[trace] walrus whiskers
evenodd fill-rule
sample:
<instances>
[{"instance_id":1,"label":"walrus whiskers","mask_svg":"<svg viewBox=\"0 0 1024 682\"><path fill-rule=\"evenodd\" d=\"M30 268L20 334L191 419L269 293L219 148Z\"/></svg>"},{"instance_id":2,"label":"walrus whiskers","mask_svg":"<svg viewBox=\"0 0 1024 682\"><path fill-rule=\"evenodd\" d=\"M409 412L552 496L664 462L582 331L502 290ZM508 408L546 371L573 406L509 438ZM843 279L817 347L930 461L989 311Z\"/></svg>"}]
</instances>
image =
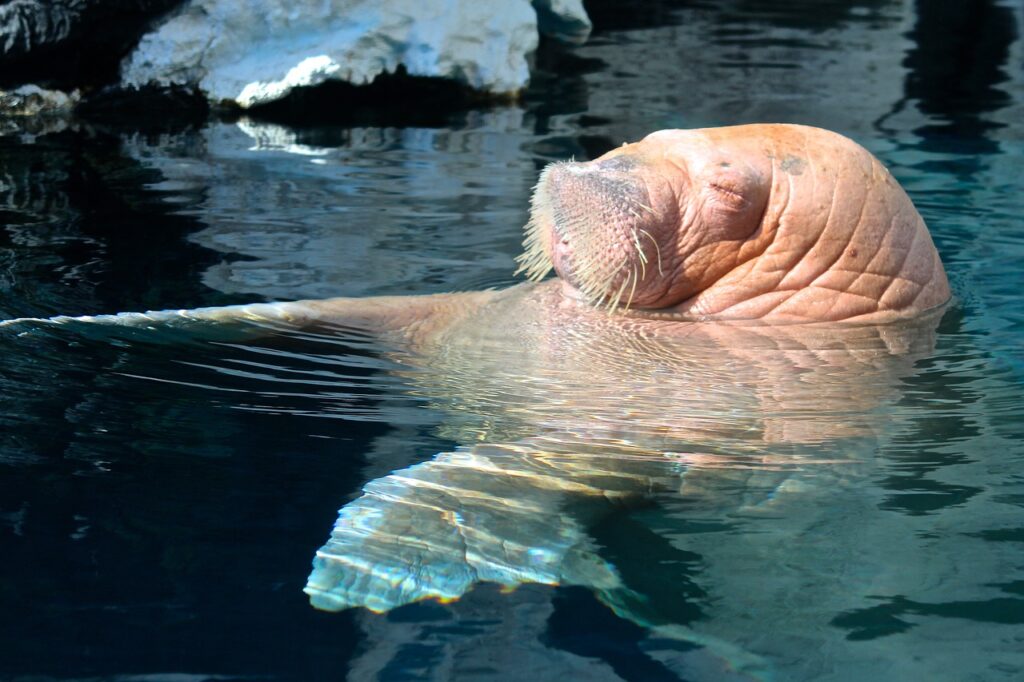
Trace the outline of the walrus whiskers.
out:
<instances>
[{"instance_id":1,"label":"walrus whiskers","mask_svg":"<svg viewBox=\"0 0 1024 682\"><path fill-rule=\"evenodd\" d=\"M638 228L640 232L647 236L653 243L656 250L656 255L659 275L664 277L664 273L662 267L662 261L661 257L660 248L656 239L646 230L642 228Z\"/></svg>"},{"instance_id":2,"label":"walrus whiskers","mask_svg":"<svg viewBox=\"0 0 1024 682\"><path fill-rule=\"evenodd\" d=\"M647 279L646 267L650 260L644 249L640 232L654 243L659 274L664 274L659 244L650 233L640 227L646 217L643 212L654 213L653 208L625 192L610 207L614 216L607 219L620 226L629 245L622 244L630 252L609 260L604 225L595 223L593 217L581 215L572 204L566 205L551 193L552 174L563 172L578 176L580 171L571 163L560 162L548 165L541 173L531 199L531 215L524 229L523 253L516 258L518 266L516 274L523 274L531 281L542 280L554 266L554 249L559 239L568 240L571 259L571 281L583 299L607 308L609 312L630 307L641 282ZM628 289L629 293L625 306L621 305Z\"/></svg>"},{"instance_id":3,"label":"walrus whiskers","mask_svg":"<svg viewBox=\"0 0 1024 682\"><path fill-rule=\"evenodd\" d=\"M607 306L607 312L610 314L615 313L614 312L617 307L623 293L629 280L626 277L623 282L614 298L610 300Z\"/></svg>"},{"instance_id":4,"label":"walrus whiskers","mask_svg":"<svg viewBox=\"0 0 1024 682\"><path fill-rule=\"evenodd\" d=\"M630 295L626 302L625 309L628 310L632 303L633 298L635 294L636 288L638 281L635 265L632 272L633 278L633 283L631 288Z\"/></svg>"},{"instance_id":5,"label":"walrus whiskers","mask_svg":"<svg viewBox=\"0 0 1024 682\"><path fill-rule=\"evenodd\" d=\"M554 164L545 168L532 192L530 217L524 229L525 234L523 242L524 252L515 259L519 267L515 270L516 275L523 273L530 281L541 281L553 267L553 263L549 242L536 216L551 208L549 198L541 189Z\"/></svg>"},{"instance_id":6,"label":"walrus whiskers","mask_svg":"<svg viewBox=\"0 0 1024 682\"><path fill-rule=\"evenodd\" d=\"M553 268L553 264L548 243L543 237L541 227L535 219L531 217L524 229L525 235L523 242L524 252L515 259L518 264L515 275L524 274L529 281L540 281Z\"/></svg>"},{"instance_id":7,"label":"walrus whiskers","mask_svg":"<svg viewBox=\"0 0 1024 682\"><path fill-rule=\"evenodd\" d=\"M579 260L574 264L573 273L574 278L579 281L581 293L587 298L595 302L607 299L611 293L614 281L627 263L623 262L616 267L599 259L592 239L584 239L582 243L577 245L577 252L583 254Z\"/></svg>"},{"instance_id":8,"label":"walrus whiskers","mask_svg":"<svg viewBox=\"0 0 1024 682\"><path fill-rule=\"evenodd\" d=\"M643 251L636 228L634 227L632 230L633 243L636 247L638 255L640 260L642 277L646 280L646 268L647 258Z\"/></svg>"}]
</instances>

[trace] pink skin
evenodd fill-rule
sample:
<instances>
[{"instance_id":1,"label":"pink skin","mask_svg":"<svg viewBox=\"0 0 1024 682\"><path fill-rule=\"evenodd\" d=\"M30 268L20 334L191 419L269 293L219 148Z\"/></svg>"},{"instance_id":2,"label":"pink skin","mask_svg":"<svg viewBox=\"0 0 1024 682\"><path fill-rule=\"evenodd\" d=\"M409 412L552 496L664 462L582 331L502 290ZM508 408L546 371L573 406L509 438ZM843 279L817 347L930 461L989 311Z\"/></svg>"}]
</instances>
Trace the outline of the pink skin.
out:
<instances>
[{"instance_id":1,"label":"pink skin","mask_svg":"<svg viewBox=\"0 0 1024 682\"><path fill-rule=\"evenodd\" d=\"M550 244L551 259L569 294L595 299L593 292L580 292L580 270L597 270L609 284L601 297L606 303L622 288L620 304L687 319L757 319L770 322L821 321L881 322L908 317L944 303L951 297L943 267L922 219L890 173L864 149L838 134L804 126L763 124L714 129L659 131L584 164L559 164L546 170L538 186L533 219Z\"/></svg>"}]
</instances>

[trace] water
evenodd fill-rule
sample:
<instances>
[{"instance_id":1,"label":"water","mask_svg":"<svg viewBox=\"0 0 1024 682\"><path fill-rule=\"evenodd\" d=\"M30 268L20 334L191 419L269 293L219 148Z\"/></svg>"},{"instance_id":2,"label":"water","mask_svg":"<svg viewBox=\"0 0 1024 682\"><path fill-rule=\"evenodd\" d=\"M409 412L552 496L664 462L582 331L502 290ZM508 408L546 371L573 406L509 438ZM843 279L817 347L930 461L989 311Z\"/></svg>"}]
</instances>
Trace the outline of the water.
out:
<instances>
[{"instance_id":1,"label":"water","mask_svg":"<svg viewBox=\"0 0 1024 682\"><path fill-rule=\"evenodd\" d=\"M0 140L0 318L95 313L338 296L428 293L510 286L532 184L545 162L589 158L655 129L777 120L821 125L855 137L892 169L928 221L957 298L942 317L899 332L830 339L735 335L652 339L606 332L583 322L551 329L530 320L511 338L498 323L462 330L446 348L401 348L350 330L225 329L220 336L156 330L41 329L0 335L0 614L0 677L12 679L750 679L1019 679L1024 673L1024 351L1021 262L1024 257L1024 49L1021 12L1007 4L813 3L652 4L621 17L613 5L593 8L600 29L586 47L541 53L534 86L520 105L454 113L439 127L284 127L249 121L167 132L136 132L92 124L8 130ZM308 580L334 595L319 607L373 597L380 608L434 587L470 592L454 603L420 602L378 613L315 609L304 591ZM312 563L319 548L375 565L385 580L371 589L344 583L336 562ZM377 523L367 536L331 535L339 510ZM517 589L470 583L498 548L514 559L488 576ZM419 579L401 584L402 560L421 561ZM418 508L431 484L444 489ZM471 542L450 544L455 526Z\"/></svg>"}]
</instances>

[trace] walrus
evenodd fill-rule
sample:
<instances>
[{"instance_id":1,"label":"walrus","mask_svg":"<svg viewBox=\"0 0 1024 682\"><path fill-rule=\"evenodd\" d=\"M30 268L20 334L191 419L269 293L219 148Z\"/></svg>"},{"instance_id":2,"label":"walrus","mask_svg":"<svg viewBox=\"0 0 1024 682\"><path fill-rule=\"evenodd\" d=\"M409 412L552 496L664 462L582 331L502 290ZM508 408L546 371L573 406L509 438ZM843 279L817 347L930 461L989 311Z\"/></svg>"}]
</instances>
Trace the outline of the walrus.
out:
<instances>
[{"instance_id":1,"label":"walrus","mask_svg":"<svg viewBox=\"0 0 1024 682\"><path fill-rule=\"evenodd\" d=\"M864 148L838 133L801 125L757 124L722 128L658 131L589 162L558 162L545 168L535 189L519 270L535 283L504 290L419 296L344 298L99 316L48 318L47 323L67 323L75 320L135 326L159 323L174 325L243 320L305 325L332 322L414 337L443 331L494 303L515 299L520 306L553 305L560 311L604 307L622 319L636 320L883 323L912 317L949 301L950 291L943 265L922 218L892 175ZM552 268L559 278L541 282ZM29 320L19 318L0 325L20 324Z\"/></svg>"},{"instance_id":2,"label":"walrus","mask_svg":"<svg viewBox=\"0 0 1024 682\"><path fill-rule=\"evenodd\" d=\"M763 506L758 494L718 496L723 482L745 477L742 490L760 491L780 505L785 489L834 495L863 465L864 445L885 433L878 414L919 359L931 353L936 325L950 294L944 269L924 222L890 173L862 147L835 133L800 125L753 125L718 129L661 131L586 163L555 163L542 172L533 197L519 269L530 281L506 289L406 297L347 298L88 317L58 317L36 322L73 326L77 331L178 328L202 339L247 337L300 327L333 334L378 333L396 373L446 415L442 434L461 447L369 482L362 496L343 507L329 541L317 554L306 588L315 607L331 610L360 606L379 612L422 599L453 600L481 581L512 587L523 582L586 585L619 614L666 636L707 644L727 657L740 656L721 642L673 629L673 615L631 589L588 537L588 526L617 507L672 489L713 509L728 505L752 514ZM23 319L0 322L11 328L31 323Z\"/></svg>"}]
</instances>

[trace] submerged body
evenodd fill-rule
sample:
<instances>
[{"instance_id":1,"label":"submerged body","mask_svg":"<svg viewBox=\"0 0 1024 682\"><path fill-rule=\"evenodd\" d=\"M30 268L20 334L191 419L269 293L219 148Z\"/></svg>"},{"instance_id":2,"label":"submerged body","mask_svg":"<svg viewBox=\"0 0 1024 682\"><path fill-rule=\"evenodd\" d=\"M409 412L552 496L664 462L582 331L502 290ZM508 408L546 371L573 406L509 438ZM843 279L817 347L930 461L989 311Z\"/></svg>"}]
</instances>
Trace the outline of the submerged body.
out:
<instances>
[{"instance_id":1,"label":"submerged body","mask_svg":"<svg viewBox=\"0 0 1024 682\"><path fill-rule=\"evenodd\" d=\"M585 585L600 591L605 602L618 608L630 593L590 543L587 527L616 508L672 490L714 509L756 507L766 499L714 498L706 494L731 476L750 477L749 488L771 489L807 475L817 488L857 478L866 446L885 434L886 426L879 413L897 393L899 382L933 347L939 313L882 325L711 323L610 315L564 295L557 280L495 292L477 308L436 333L390 335L393 360L412 391L446 415L439 435L463 446L366 484L363 496L343 507L329 543L319 551L306 589L317 607L333 610L362 605L381 612L424 598L455 599L481 580L511 586L524 582ZM775 493L773 504L785 504L785 495Z\"/></svg>"}]
</instances>

